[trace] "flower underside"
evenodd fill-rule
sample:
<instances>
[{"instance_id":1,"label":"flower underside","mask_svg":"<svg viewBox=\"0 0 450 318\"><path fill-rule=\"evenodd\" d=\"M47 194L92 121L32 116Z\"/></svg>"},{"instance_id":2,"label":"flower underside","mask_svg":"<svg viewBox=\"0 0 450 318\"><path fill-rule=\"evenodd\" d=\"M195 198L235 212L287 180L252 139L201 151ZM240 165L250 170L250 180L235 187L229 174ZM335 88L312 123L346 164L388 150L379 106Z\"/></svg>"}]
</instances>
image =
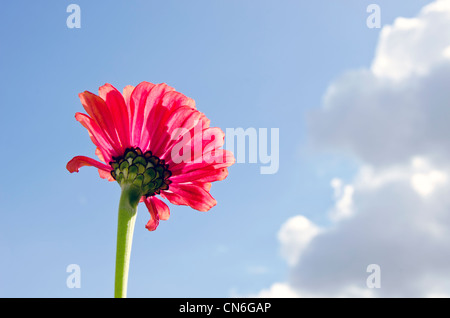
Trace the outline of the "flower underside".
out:
<instances>
[{"instance_id":1,"label":"flower underside","mask_svg":"<svg viewBox=\"0 0 450 318\"><path fill-rule=\"evenodd\" d=\"M169 179L172 174L164 160L162 160L156 156L153 155L151 151L144 152L138 147L133 148L127 148L123 156L113 157L113 161L109 163L112 168L111 175L121 186L128 185L132 185L141 190L142 196L150 197L156 194L160 194L160 190L168 190L171 182Z\"/></svg>"}]
</instances>

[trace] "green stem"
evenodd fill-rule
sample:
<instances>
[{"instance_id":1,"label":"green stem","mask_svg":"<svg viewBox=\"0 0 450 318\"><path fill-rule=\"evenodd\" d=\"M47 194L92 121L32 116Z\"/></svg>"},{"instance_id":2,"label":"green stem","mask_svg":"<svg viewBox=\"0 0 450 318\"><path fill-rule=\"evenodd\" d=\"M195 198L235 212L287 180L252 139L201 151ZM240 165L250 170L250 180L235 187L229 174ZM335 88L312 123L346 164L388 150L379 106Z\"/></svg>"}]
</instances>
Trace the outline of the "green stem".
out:
<instances>
[{"instance_id":1,"label":"green stem","mask_svg":"<svg viewBox=\"0 0 450 318\"><path fill-rule=\"evenodd\" d=\"M131 251L134 228L137 212L137 208L141 195L139 189L132 185L123 185L119 205L118 218L117 239L116 260L115 287L114 296L117 298L125 298L127 294L127 287L129 266Z\"/></svg>"}]
</instances>

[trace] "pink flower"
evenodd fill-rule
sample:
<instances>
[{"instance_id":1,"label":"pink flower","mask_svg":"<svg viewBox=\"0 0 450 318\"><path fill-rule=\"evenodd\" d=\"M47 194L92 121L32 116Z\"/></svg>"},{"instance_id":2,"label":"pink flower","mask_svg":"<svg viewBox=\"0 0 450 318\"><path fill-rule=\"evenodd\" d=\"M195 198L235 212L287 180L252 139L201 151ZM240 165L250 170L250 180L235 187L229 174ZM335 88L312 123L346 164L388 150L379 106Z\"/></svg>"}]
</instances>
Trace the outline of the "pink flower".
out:
<instances>
[{"instance_id":1,"label":"pink flower","mask_svg":"<svg viewBox=\"0 0 450 318\"><path fill-rule=\"evenodd\" d=\"M210 121L205 115L196 109L194 101L165 84L155 84L143 82L135 87L126 86L122 94L110 84L106 84L99 88L99 96L86 91L78 95L88 115L76 112L75 118L88 130L90 138L96 146L96 154L100 161L84 156L76 156L67 163L68 172L78 172L81 166L93 166L97 168L101 177L110 181L116 180L120 185L131 184L140 190L141 198L150 212L151 218L145 227L151 231L156 230L160 220L168 220L170 213L169 208L159 197L166 199L175 205L187 205L199 211L207 211L217 204L209 192L212 182L225 179L228 174L227 168L235 162L233 154L229 151L222 149L225 135L221 129L210 127Z\"/></svg>"}]
</instances>

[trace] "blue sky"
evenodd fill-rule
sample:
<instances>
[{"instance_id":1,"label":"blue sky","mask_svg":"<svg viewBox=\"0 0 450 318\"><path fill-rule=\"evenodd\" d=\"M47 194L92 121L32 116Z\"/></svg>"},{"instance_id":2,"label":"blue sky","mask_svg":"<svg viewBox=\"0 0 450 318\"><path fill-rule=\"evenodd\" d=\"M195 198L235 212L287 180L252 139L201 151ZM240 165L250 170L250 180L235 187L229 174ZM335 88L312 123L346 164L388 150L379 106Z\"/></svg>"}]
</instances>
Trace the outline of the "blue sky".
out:
<instances>
[{"instance_id":1,"label":"blue sky","mask_svg":"<svg viewBox=\"0 0 450 318\"><path fill-rule=\"evenodd\" d=\"M0 297L109 297L113 296L117 211L120 187L99 178L96 169L83 167L78 174L70 174L64 166L75 155L94 156L94 147L85 130L74 118L75 112L83 111L77 94L85 90L94 92L105 83L110 83L119 89L145 81L168 84L196 101L197 107L211 119L212 125L223 128L280 128L280 167L276 175L259 174L260 164L240 163L232 166L225 181L214 183L211 192L219 204L206 214L188 208L171 205L171 217L153 233L144 229L149 215L144 205L139 206L133 243L128 290L129 297L225 297L257 294L277 281L287 281L293 272L281 254L277 234L286 220L300 214L323 228L330 224L328 213L335 203L330 180L337 177L345 183L353 182L364 156L355 156L344 145L332 153L317 151L316 144L327 144L307 123L311 113L320 108L327 88L349 70L369 68L374 58L381 29L370 29L366 26L367 6L374 1L244 1L76 1L81 9L81 29L68 29L66 7L72 2L58 1L33 2L17 1L3 4L0 14L0 88L2 97L0 125L3 154L0 159L3 171L0 187ZM380 0L382 26L392 24L397 17L414 17L429 1L412 0L407 2ZM77 263L81 270L81 289L69 289L66 285L66 266Z\"/></svg>"}]
</instances>

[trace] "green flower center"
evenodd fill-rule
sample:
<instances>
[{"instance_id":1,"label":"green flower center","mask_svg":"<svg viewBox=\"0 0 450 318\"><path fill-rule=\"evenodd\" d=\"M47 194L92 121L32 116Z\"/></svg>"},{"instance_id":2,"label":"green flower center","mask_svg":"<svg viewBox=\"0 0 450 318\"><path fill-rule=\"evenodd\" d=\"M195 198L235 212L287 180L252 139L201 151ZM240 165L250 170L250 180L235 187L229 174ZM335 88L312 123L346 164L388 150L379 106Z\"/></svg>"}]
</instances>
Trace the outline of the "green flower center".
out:
<instances>
[{"instance_id":1,"label":"green flower center","mask_svg":"<svg viewBox=\"0 0 450 318\"><path fill-rule=\"evenodd\" d=\"M112 177L122 186L127 185L132 185L140 189L143 196L152 196L160 193L160 190L165 190L169 189L170 179L171 173L164 161L153 155L151 151L143 153L139 147L126 149L123 156L113 157L113 161L109 163L113 169L111 172Z\"/></svg>"}]
</instances>

